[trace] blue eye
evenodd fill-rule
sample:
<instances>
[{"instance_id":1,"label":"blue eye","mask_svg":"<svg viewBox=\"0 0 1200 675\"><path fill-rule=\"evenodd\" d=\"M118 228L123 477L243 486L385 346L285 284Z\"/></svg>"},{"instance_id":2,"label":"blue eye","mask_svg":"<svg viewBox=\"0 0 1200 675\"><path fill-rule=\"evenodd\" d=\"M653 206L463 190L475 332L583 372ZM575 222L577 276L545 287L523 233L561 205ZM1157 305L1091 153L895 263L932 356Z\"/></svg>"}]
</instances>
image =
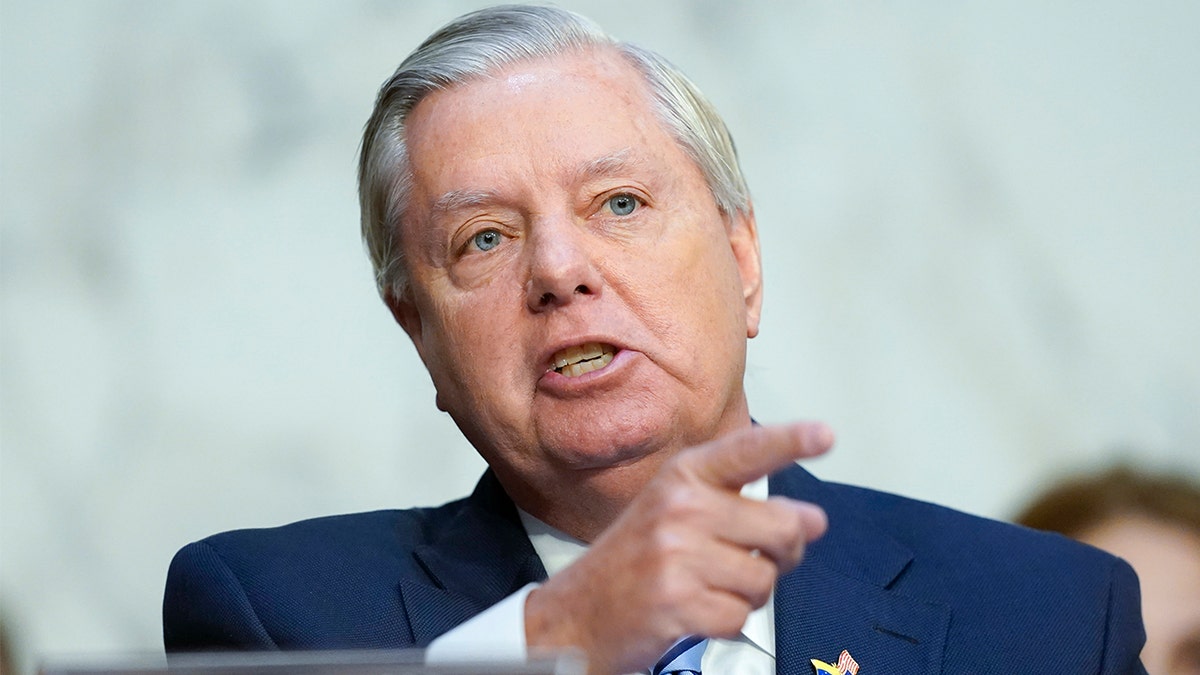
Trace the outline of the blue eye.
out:
<instances>
[{"instance_id":1,"label":"blue eye","mask_svg":"<svg viewBox=\"0 0 1200 675\"><path fill-rule=\"evenodd\" d=\"M475 247L481 251L488 251L498 246L501 241L501 234L493 229L488 229L475 234L472 241Z\"/></svg>"},{"instance_id":2,"label":"blue eye","mask_svg":"<svg viewBox=\"0 0 1200 675\"><path fill-rule=\"evenodd\" d=\"M632 195L623 193L612 196L607 202L608 206L614 215L621 216L625 216L630 214L638 207L638 199Z\"/></svg>"}]
</instances>

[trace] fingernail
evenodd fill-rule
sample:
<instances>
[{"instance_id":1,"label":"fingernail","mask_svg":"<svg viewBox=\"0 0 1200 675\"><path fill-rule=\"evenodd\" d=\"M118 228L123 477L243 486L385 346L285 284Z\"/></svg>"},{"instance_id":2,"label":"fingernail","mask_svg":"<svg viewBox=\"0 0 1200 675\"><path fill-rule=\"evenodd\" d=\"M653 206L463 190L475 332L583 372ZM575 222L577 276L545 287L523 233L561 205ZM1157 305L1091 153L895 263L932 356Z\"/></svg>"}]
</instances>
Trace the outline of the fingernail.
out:
<instances>
[{"instance_id":1,"label":"fingernail","mask_svg":"<svg viewBox=\"0 0 1200 675\"><path fill-rule=\"evenodd\" d=\"M827 425L823 423L817 423L807 428L807 444L814 448L827 449L833 445L834 439L834 435L832 429Z\"/></svg>"}]
</instances>

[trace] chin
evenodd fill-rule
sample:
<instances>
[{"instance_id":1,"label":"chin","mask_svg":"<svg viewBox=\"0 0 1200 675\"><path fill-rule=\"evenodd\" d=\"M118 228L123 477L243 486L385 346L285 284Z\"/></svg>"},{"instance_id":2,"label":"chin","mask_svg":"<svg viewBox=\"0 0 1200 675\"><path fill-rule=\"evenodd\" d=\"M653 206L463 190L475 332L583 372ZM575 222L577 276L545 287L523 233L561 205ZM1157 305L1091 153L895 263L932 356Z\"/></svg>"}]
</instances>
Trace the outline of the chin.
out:
<instances>
[{"instance_id":1,"label":"chin","mask_svg":"<svg viewBox=\"0 0 1200 675\"><path fill-rule=\"evenodd\" d=\"M597 420L590 424L581 425L573 421L565 424L549 424L540 429L540 445L545 455L564 468L571 470L597 470L627 466L657 453L671 451L668 433L663 429L643 424L630 424L627 419L620 424Z\"/></svg>"},{"instance_id":2,"label":"chin","mask_svg":"<svg viewBox=\"0 0 1200 675\"><path fill-rule=\"evenodd\" d=\"M600 470L627 466L655 453L656 449L651 443L615 443L605 445L587 446L573 445L568 447L558 446L547 446L545 452L558 464L566 469L582 471Z\"/></svg>"}]
</instances>

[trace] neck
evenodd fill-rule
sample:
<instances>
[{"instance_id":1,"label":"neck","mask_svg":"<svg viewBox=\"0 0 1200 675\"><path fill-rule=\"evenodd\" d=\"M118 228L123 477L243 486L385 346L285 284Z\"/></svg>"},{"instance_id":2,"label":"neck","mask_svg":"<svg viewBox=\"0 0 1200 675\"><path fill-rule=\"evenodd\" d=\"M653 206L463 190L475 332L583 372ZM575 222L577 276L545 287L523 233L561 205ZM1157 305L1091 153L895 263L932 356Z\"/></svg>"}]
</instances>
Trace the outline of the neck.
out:
<instances>
[{"instance_id":1,"label":"neck","mask_svg":"<svg viewBox=\"0 0 1200 675\"><path fill-rule=\"evenodd\" d=\"M668 460L686 449L720 437L736 429L746 427L752 423L748 414L739 423L698 438L680 439L617 465L600 468L553 467L540 480L530 481L528 476L509 471L508 467L492 466L506 491L518 507L547 524L575 538L591 543L618 518Z\"/></svg>"}]
</instances>

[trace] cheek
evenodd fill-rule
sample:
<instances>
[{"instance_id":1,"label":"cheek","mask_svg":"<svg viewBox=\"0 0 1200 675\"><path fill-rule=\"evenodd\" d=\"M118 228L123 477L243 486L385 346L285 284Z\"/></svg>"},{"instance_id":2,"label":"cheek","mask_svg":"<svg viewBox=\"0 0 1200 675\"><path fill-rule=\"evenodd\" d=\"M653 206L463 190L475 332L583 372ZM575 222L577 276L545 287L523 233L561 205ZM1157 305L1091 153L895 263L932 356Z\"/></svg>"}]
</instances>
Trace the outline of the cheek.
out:
<instances>
[{"instance_id":1,"label":"cheek","mask_svg":"<svg viewBox=\"0 0 1200 675\"><path fill-rule=\"evenodd\" d=\"M658 338L657 342L675 353L674 361L686 361L694 368L744 343L746 332L745 307L738 270L723 231L709 236L694 236L694 230L691 236L684 236L638 252L627 252L620 270L611 277L620 294L624 295L641 322Z\"/></svg>"},{"instance_id":2,"label":"cheek","mask_svg":"<svg viewBox=\"0 0 1200 675\"><path fill-rule=\"evenodd\" d=\"M663 288L671 288L679 302L677 306L682 311L704 316L697 316L698 321L720 321L725 319L730 312L740 313L743 307L740 275L727 238L722 231L706 237L693 237L687 240L686 244L673 249L671 254L676 263L662 265Z\"/></svg>"},{"instance_id":3,"label":"cheek","mask_svg":"<svg viewBox=\"0 0 1200 675\"><path fill-rule=\"evenodd\" d=\"M438 319L436 330L432 331L430 348L436 350L442 368L450 377L464 385L491 379L500 379L504 373L514 370L510 367L521 352L518 337L512 293L505 290L501 284L490 284L465 292L451 290L441 294L442 300L431 308Z\"/></svg>"}]
</instances>

